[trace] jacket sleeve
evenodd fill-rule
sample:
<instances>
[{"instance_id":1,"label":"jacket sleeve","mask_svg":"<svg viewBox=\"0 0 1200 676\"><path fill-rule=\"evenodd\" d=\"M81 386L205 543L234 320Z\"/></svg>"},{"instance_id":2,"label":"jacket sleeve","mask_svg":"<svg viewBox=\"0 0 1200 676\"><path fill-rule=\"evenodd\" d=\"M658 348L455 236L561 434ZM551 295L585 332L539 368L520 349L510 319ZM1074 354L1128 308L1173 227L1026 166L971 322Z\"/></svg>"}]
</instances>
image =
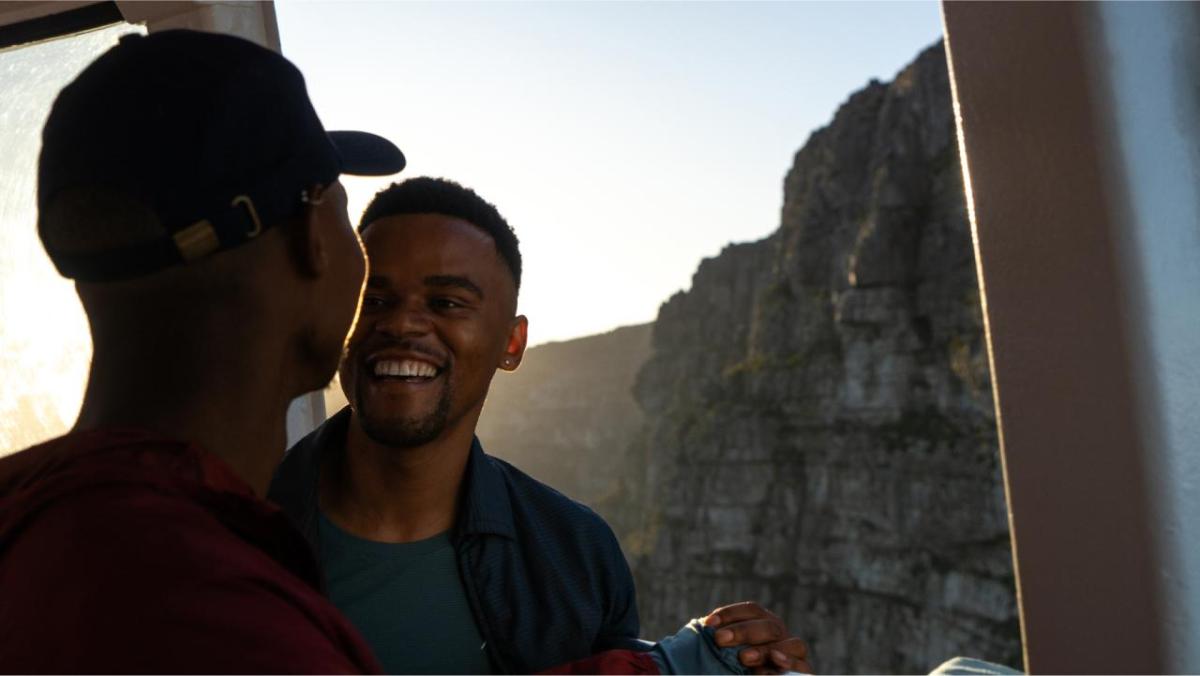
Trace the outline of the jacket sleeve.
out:
<instances>
[{"instance_id":1,"label":"jacket sleeve","mask_svg":"<svg viewBox=\"0 0 1200 676\"><path fill-rule=\"evenodd\" d=\"M605 618L592 649L594 653L614 649L644 651L651 649L654 644L639 639L640 625L638 614L635 587L631 571L614 534L608 529L610 544L603 558L605 569L605 580L608 591L605 607Z\"/></svg>"}]
</instances>

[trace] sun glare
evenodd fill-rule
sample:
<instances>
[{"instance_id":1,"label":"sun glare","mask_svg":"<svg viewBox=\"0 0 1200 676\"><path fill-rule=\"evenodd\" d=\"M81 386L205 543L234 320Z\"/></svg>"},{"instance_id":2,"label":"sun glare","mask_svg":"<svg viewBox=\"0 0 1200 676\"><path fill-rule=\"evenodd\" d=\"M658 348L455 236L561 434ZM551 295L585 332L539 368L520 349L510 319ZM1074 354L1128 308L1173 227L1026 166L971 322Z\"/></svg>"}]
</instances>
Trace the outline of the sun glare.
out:
<instances>
[{"instance_id":1,"label":"sun glare","mask_svg":"<svg viewBox=\"0 0 1200 676\"><path fill-rule=\"evenodd\" d=\"M42 124L59 89L122 34L143 29L124 24L34 46L0 52L0 89L11 104L0 107L0 318L0 369L7 382L0 394L0 456L64 433L73 424L81 403L92 352L88 325L72 283L60 277L43 251L36 233L36 170Z\"/></svg>"}]
</instances>

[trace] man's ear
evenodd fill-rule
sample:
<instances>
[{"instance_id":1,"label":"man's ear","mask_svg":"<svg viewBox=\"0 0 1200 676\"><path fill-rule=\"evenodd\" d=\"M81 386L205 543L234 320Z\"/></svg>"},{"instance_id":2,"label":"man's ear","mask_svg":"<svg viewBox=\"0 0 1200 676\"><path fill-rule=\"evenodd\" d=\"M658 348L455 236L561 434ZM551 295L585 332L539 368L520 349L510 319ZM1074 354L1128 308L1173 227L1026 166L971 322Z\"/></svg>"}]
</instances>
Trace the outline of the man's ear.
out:
<instances>
[{"instance_id":1,"label":"man's ear","mask_svg":"<svg viewBox=\"0 0 1200 676\"><path fill-rule=\"evenodd\" d=\"M500 369L507 371L515 371L521 363L527 345L528 319L523 315L518 315L511 322L506 346L499 365Z\"/></svg>"},{"instance_id":2,"label":"man's ear","mask_svg":"<svg viewBox=\"0 0 1200 676\"><path fill-rule=\"evenodd\" d=\"M300 272L306 277L320 277L328 268L329 264L327 234L323 222L325 217L322 200L322 186L312 185L306 190L305 195L314 197L307 198L292 230L292 245L293 256Z\"/></svg>"}]
</instances>

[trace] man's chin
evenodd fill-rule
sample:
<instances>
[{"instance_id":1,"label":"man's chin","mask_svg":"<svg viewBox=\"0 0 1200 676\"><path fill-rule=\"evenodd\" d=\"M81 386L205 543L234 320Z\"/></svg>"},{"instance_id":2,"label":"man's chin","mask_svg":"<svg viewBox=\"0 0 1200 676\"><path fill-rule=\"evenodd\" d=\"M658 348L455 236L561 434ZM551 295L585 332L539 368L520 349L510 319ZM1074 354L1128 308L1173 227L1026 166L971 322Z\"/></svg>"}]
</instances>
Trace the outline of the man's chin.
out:
<instances>
[{"instance_id":1,"label":"man's chin","mask_svg":"<svg viewBox=\"0 0 1200 676\"><path fill-rule=\"evenodd\" d=\"M448 423L451 397L444 381L439 391L422 388L423 392L414 398L408 387L400 387L403 396L398 397L387 387L377 387L368 377L355 383L355 411L361 427L368 437L377 443L390 447L409 448L430 443L443 434Z\"/></svg>"},{"instance_id":2,"label":"man's chin","mask_svg":"<svg viewBox=\"0 0 1200 676\"><path fill-rule=\"evenodd\" d=\"M436 440L445 431L445 420L440 418L436 414L419 419L376 416L368 414L359 416L360 424L366 436L376 443L393 448L410 448L427 444Z\"/></svg>"}]
</instances>

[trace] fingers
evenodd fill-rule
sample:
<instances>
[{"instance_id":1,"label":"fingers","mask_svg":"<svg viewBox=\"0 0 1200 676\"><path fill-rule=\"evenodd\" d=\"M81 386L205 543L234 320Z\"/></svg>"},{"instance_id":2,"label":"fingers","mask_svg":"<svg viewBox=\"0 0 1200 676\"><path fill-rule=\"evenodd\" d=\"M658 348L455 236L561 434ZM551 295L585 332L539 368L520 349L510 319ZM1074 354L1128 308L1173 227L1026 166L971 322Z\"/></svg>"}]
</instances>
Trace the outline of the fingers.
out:
<instances>
[{"instance_id":1,"label":"fingers","mask_svg":"<svg viewBox=\"0 0 1200 676\"><path fill-rule=\"evenodd\" d=\"M809 674L813 673L811 665L807 659L807 645L799 639L793 638L779 643L769 651L771 665L783 672L791 671Z\"/></svg>"},{"instance_id":2,"label":"fingers","mask_svg":"<svg viewBox=\"0 0 1200 676\"><path fill-rule=\"evenodd\" d=\"M747 620L723 626L715 631L714 638L716 644L721 647L726 647L738 645L757 646L774 643L787 637L786 629L778 618Z\"/></svg>"},{"instance_id":3,"label":"fingers","mask_svg":"<svg viewBox=\"0 0 1200 676\"><path fill-rule=\"evenodd\" d=\"M738 657L741 664L748 667L758 667L763 665L767 661L767 657L761 650L754 648L746 648L738 652Z\"/></svg>"},{"instance_id":4,"label":"fingers","mask_svg":"<svg viewBox=\"0 0 1200 676\"><path fill-rule=\"evenodd\" d=\"M760 668L771 671L798 671L811 674L811 667L807 660L808 648L804 641L793 637L769 645L745 648L738 652L739 661L745 666Z\"/></svg>"},{"instance_id":5,"label":"fingers","mask_svg":"<svg viewBox=\"0 0 1200 676\"><path fill-rule=\"evenodd\" d=\"M704 620L705 626L717 627L736 622L754 619L769 618L778 619L775 615L753 602L743 602L719 608L711 612Z\"/></svg>"},{"instance_id":6,"label":"fingers","mask_svg":"<svg viewBox=\"0 0 1200 676\"><path fill-rule=\"evenodd\" d=\"M812 668L808 661L808 645L800 639L791 636L780 618L753 602L744 602L716 609L705 618L704 625L715 628L713 637L718 647L745 646L739 653L739 660L744 666L753 668L756 673L777 673L781 671L794 671L811 674Z\"/></svg>"},{"instance_id":7,"label":"fingers","mask_svg":"<svg viewBox=\"0 0 1200 676\"><path fill-rule=\"evenodd\" d=\"M748 645L755 646L782 640L788 635L782 620L756 603L752 602L744 602L715 609L704 621L705 626L717 628L714 637L718 646Z\"/></svg>"},{"instance_id":8,"label":"fingers","mask_svg":"<svg viewBox=\"0 0 1200 676\"><path fill-rule=\"evenodd\" d=\"M770 647L772 656L777 655L783 658L800 659L804 659L808 657L808 645L802 640L795 637L790 637L785 640L776 643ZM779 666L785 666L781 662Z\"/></svg>"}]
</instances>

